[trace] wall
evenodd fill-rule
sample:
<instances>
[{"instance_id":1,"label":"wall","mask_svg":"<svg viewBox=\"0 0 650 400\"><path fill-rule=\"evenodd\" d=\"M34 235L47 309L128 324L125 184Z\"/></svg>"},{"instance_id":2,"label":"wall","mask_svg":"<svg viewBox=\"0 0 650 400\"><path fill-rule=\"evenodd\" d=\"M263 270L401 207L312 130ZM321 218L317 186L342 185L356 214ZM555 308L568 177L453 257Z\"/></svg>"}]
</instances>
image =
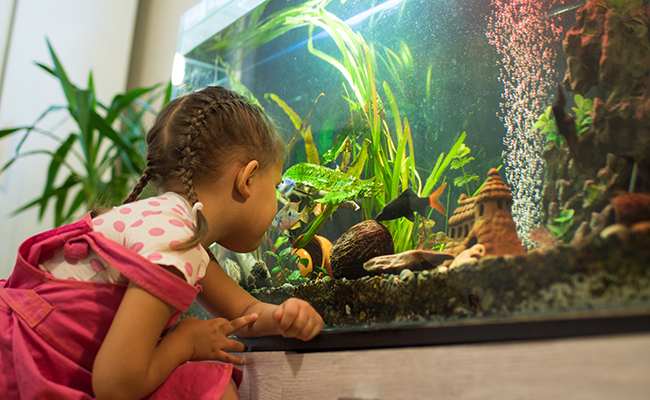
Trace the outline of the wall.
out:
<instances>
[{"instance_id":1,"label":"wall","mask_svg":"<svg viewBox=\"0 0 650 400\"><path fill-rule=\"evenodd\" d=\"M58 81L33 64L34 60L52 66L45 39L48 37L68 73L70 80L82 88L86 86L89 73L92 69L97 95L101 102L109 102L115 94L134 87L150 85L169 80L177 40L180 15L197 1L177 0L59 0L55 2L39 0L0 1L0 66L6 66L0 73L3 84L0 88L0 129L30 124L51 104L64 104L64 97ZM49 162L48 156L36 155L17 161L0 178L0 278L7 278L13 268L18 246L29 237L53 226L53 218L48 212L39 223L37 210L33 209L13 217L9 213L29 201L40 196ZM18 137L0 139L0 166L15 155ZM56 142L34 135L25 142L22 151L56 147ZM63 112L41 122L41 127L50 128L58 126L65 116ZM67 136L74 125L65 124L55 131L58 136Z\"/></svg>"},{"instance_id":2,"label":"wall","mask_svg":"<svg viewBox=\"0 0 650 400\"><path fill-rule=\"evenodd\" d=\"M200 0L140 0L139 4L135 35L133 43L133 52L129 71L128 88L132 89L137 87L150 86L160 82L168 81L171 75L173 58L176 51L181 15Z\"/></svg>"}]
</instances>

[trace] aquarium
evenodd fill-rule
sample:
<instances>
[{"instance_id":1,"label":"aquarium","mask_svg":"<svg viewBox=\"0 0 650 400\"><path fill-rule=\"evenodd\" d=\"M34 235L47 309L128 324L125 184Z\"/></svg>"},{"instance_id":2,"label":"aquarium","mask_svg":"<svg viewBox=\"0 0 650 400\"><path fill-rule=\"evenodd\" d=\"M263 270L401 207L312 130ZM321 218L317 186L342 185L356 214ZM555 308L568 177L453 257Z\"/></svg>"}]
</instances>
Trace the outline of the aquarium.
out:
<instances>
[{"instance_id":1,"label":"aquarium","mask_svg":"<svg viewBox=\"0 0 650 400\"><path fill-rule=\"evenodd\" d=\"M278 189L278 214L260 249L250 254L235 254L217 246L211 249L229 275L257 299L278 304L291 296L308 300L323 317L328 331L436 324L454 324L495 319L542 319L587 317L591 315L650 315L650 45L650 9L647 0L329 0L203 1L183 15L174 72L174 96L218 84L241 92L266 110L275 119L289 148L282 185ZM201 315L198 305L189 312Z\"/></svg>"}]
</instances>

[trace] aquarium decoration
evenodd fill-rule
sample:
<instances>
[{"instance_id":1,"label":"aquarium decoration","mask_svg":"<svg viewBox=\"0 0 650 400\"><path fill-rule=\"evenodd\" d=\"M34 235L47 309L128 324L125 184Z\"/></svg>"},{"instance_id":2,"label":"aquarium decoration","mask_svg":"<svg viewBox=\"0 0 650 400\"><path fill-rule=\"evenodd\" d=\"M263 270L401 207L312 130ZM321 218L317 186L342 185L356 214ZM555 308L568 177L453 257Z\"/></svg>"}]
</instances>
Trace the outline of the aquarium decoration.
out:
<instances>
[{"instance_id":1,"label":"aquarium decoration","mask_svg":"<svg viewBox=\"0 0 650 400\"><path fill-rule=\"evenodd\" d=\"M486 255L504 255L509 254L514 255L518 254L525 255L526 251L517 236L515 224L510 211L512 200L509 188L504 183L496 169L491 169L488 173L488 178L485 184L476 196L469 198L463 194L459 200L458 206L449 221L449 241L445 247L445 251L455 255L477 244L484 246Z\"/></svg>"},{"instance_id":2,"label":"aquarium decoration","mask_svg":"<svg viewBox=\"0 0 650 400\"><path fill-rule=\"evenodd\" d=\"M334 279L358 279L369 274L363 267L364 263L375 257L392 254L395 253L393 239L388 229L383 225L373 220L367 220L353 226L337 239L332 248L330 259L332 267L332 271Z\"/></svg>"}]
</instances>

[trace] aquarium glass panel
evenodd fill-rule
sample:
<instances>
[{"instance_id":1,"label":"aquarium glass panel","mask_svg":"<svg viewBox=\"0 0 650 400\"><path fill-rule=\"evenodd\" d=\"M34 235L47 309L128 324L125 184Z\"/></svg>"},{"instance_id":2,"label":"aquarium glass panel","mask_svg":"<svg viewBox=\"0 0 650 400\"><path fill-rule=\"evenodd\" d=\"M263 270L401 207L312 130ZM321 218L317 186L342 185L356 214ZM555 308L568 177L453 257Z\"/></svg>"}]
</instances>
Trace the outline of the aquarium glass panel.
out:
<instances>
[{"instance_id":1,"label":"aquarium glass panel","mask_svg":"<svg viewBox=\"0 0 650 400\"><path fill-rule=\"evenodd\" d=\"M265 109L275 120L288 148L283 182L278 189L278 213L259 250L249 254L235 254L217 245L211 249L232 278L258 299L278 304L293 296L305 299L323 316L328 330L441 323L446 324L494 318L572 318L583 315L646 313L650 304L650 193L649 8L647 0L333 0L203 1L183 16L175 71L175 97L215 84L234 89Z\"/></svg>"}]
</instances>

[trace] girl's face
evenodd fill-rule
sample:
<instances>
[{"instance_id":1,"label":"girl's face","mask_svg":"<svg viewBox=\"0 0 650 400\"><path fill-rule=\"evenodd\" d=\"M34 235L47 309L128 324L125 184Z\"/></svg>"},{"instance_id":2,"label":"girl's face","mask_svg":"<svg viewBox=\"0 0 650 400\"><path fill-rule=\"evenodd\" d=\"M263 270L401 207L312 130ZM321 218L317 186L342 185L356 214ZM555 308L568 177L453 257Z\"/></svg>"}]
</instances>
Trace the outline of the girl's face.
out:
<instances>
[{"instance_id":1,"label":"girl's face","mask_svg":"<svg viewBox=\"0 0 650 400\"><path fill-rule=\"evenodd\" d=\"M282 177L282 168L283 164L281 160L273 166L262 169L258 169L251 178L250 188L251 192L250 198L246 199L245 204L240 210L236 223L231 226L232 231L226 240L219 243L232 250L238 252L251 252L258 248L262 240L263 236L269 228L277 212L277 207L276 188L281 183Z\"/></svg>"}]
</instances>

